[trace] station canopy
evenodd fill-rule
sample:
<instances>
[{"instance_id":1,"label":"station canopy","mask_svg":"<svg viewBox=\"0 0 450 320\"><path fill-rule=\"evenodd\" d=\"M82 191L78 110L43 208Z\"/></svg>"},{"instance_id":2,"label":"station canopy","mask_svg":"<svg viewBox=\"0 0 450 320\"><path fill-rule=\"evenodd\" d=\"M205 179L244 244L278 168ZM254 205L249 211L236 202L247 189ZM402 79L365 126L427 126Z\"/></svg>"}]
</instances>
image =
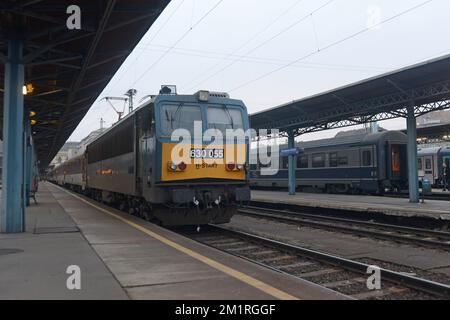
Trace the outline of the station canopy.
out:
<instances>
[{"instance_id":1,"label":"station canopy","mask_svg":"<svg viewBox=\"0 0 450 320\"><path fill-rule=\"evenodd\" d=\"M414 106L415 115L420 116L433 111L450 108L450 55L445 56L375 77L323 93L291 102L250 116L251 127L255 129L279 129L283 134L291 132L295 135L300 135L305 133L349 126L406 116L408 107Z\"/></svg>"},{"instance_id":2,"label":"station canopy","mask_svg":"<svg viewBox=\"0 0 450 320\"><path fill-rule=\"evenodd\" d=\"M32 91L25 96L24 104L27 112L33 112L32 132L40 167L45 168L70 136L89 109L124 61L168 4L170 0L53 0L5 0L0 2L0 92L1 117L3 118L4 63L8 54L8 39L14 37L23 39L24 43L23 61L25 66L25 83ZM81 29L69 30L66 23L72 12L67 13L67 8L75 3L81 10ZM1 127L4 119L0 119Z\"/></svg>"}]
</instances>

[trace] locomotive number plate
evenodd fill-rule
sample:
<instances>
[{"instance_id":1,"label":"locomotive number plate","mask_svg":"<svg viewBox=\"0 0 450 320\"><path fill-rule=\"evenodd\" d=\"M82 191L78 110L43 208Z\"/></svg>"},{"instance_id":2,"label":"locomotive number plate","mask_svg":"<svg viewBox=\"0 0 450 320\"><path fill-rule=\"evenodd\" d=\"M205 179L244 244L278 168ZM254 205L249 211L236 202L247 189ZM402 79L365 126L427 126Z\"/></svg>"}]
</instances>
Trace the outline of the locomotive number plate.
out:
<instances>
[{"instance_id":1,"label":"locomotive number plate","mask_svg":"<svg viewBox=\"0 0 450 320\"><path fill-rule=\"evenodd\" d=\"M223 159L224 157L224 150L222 149L206 149L196 148L190 150L190 157L193 159Z\"/></svg>"}]
</instances>

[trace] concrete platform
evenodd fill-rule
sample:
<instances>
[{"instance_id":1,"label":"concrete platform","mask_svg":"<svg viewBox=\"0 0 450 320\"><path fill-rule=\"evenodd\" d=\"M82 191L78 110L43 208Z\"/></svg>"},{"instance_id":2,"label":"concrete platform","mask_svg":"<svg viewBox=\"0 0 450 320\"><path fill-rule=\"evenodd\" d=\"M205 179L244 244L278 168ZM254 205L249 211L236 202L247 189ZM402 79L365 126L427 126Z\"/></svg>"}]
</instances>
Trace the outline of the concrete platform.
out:
<instances>
[{"instance_id":1,"label":"concrete platform","mask_svg":"<svg viewBox=\"0 0 450 320\"><path fill-rule=\"evenodd\" d=\"M345 297L305 281L269 270L192 241L172 232L121 212L92 202L49 184L43 184L37 198L39 203L28 210L28 233L15 235L0 235L0 250L16 250L0 256L0 299L33 298L45 299L49 298L122 299L229 299L254 300L283 299L345 299ZM68 291L65 286L67 265L79 265L82 273L82 291ZM49 232L53 230L65 230L62 233ZM38 234L36 230L47 233Z\"/></svg>"},{"instance_id":2,"label":"concrete platform","mask_svg":"<svg viewBox=\"0 0 450 320\"><path fill-rule=\"evenodd\" d=\"M0 234L0 299L124 299L128 299L126 291L122 289L118 282L86 240L72 219L56 201L51 192L44 185L37 196L38 205L33 204L27 209L26 220L26 228L27 232L19 234ZM65 272L70 265L78 265L81 269L81 290L69 290L65 284L70 275Z\"/></svg>"},{"instance_id":3,"label":"concrete platform","mask_svg":"<svg viewBox=\"0 0 450 320\"><path fill-rule=\"evenodd\" d=\"M379 213L389 215L411 217L422 217L434 219L450 220L450 201L428 200L423 204L415 204L409 203L408 199L358 195L345 195L310 193L298 193L294 196L290 196L286 191L272 191L252 190L252 200L261 202L289 204L315 208L334 209L339 209L351 211Z\"/></svg>"}]
</instances>

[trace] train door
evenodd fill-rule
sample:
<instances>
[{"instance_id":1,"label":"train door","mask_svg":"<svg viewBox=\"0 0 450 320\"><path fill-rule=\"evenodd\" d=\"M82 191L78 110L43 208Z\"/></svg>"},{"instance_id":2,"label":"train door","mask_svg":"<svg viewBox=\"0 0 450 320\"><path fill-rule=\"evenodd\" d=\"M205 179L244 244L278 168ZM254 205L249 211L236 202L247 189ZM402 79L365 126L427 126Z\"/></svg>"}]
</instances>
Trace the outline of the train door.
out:
<instances>
[{"instance_id":1,"label":"train door","mask_svg":"<svg viewBox=\"0 0 450 320\"><path fill-rule=\"evenodd\" d=\"M135 159L136 163L135 165L136 169L135 172L136 194L138 196L143 196L143 183L142 179L143 175L143 167L144 163L143 158L144 149L142 145L143 141L144 131L144 112L140 111L136 113L136 117L135 119L136 123L135 130L136 130L135 135Z\"/></svg>"},{"instance_id":2,"label":"train door","mask_svg":"<svg viewBox=\"0 0 450 320\"><path fill-rule=\"evenodd\" d=\"M87 170L87 166L86 165L87 161L86 156L83 156L80 161L81 161L81 167L82 183L82 189L84 190L86 186L87 174L86 175Z\"/></svg>"},{"instance_id":3,"label":"train door","mask_svg":"<svg viewBox=\"0 0 450 320\"><path fill-rule=\"evenodd\" d=\"M387 171L390 172L389 178L394 181L401 182L407 181L408 176L407 163L407 154L406 145L392 144L390 147L390 152L387 154L390 154L390 165L386 167L391 169Z\"/></svg>"},{"instance_id":4,"label":"train door","mask_svg":"<svg viewBox=\"0 0 450 320\"><path fill-rule=\"evenodd\" d=\"M152 169L152 163L149 155L149 151L151 147L153 134L154 120L152 115L152 111L150 107L145 107L143 110L137 113L136 138L136 188L138 196L144 196L145 189L149 187L149 180Z\"/></svg>"},{"instance_id":5,"label":"train door","mask_svg":"<svg viewBox=\"0 0 450 320\"><path fill-rule=\"evenodd\" d=\"M359 173L360 181L360 186L362 190L369 192L375 192L379 191L379 185L378 187L376 164L377 166L376 151L376 147L374 146L361 147L359 151L360 165L360 175Z\"/></svg>"},{"instance_id":6,"label":"train door","mask_svg":"<svg viewBox=\"0 0 450 320\"><path fill-rule=\"evenodd\" d=\"M435 181L434 176L435 176L435 172L433 162L433 156L426 156L422 159L424 159L424 164L423 162L424 170L424 179L426 179L430 181L430 182L434 182Z\"/></svg>"}]
</instances>

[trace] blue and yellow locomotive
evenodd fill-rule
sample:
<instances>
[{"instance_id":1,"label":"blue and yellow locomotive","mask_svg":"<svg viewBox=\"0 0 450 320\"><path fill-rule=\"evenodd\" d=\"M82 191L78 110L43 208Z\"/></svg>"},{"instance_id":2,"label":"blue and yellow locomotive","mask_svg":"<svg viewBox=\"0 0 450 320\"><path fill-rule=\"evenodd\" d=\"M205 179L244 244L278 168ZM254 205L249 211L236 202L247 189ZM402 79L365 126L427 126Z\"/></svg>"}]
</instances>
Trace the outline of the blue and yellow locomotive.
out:
<instances>
[{"instance_id":1,"label":"blue and yellow locomotive","mask_svg":"<svg viewBox=\"0 0 450 320\"><path fill-rule=\"evenodd\" d=\"M50 173L50 179L60 184L83 193L95 199L118 207L132 214L166 225L200 225L210 223L216 224L229 222L236 210L239 202L251 200L248 182L248 166L249 138L228 140L224 137L227 131L246 131L250 128L246 107L242 101L231 99L227 94L201 91L193 95L177 95L164 88L162 94L155 96L150 100L103 133L88 145L75 171L73 160L66 163L70 166L70 177L65 163ZM214 143L204 138L204 133L213 128L216 133L223 134L223 140L215 136ZM185 134L185 139L174 138L173 134L179 131ZM73 179L73 175L77 175L78 179Z\"/></svg>"}]
</instances>

